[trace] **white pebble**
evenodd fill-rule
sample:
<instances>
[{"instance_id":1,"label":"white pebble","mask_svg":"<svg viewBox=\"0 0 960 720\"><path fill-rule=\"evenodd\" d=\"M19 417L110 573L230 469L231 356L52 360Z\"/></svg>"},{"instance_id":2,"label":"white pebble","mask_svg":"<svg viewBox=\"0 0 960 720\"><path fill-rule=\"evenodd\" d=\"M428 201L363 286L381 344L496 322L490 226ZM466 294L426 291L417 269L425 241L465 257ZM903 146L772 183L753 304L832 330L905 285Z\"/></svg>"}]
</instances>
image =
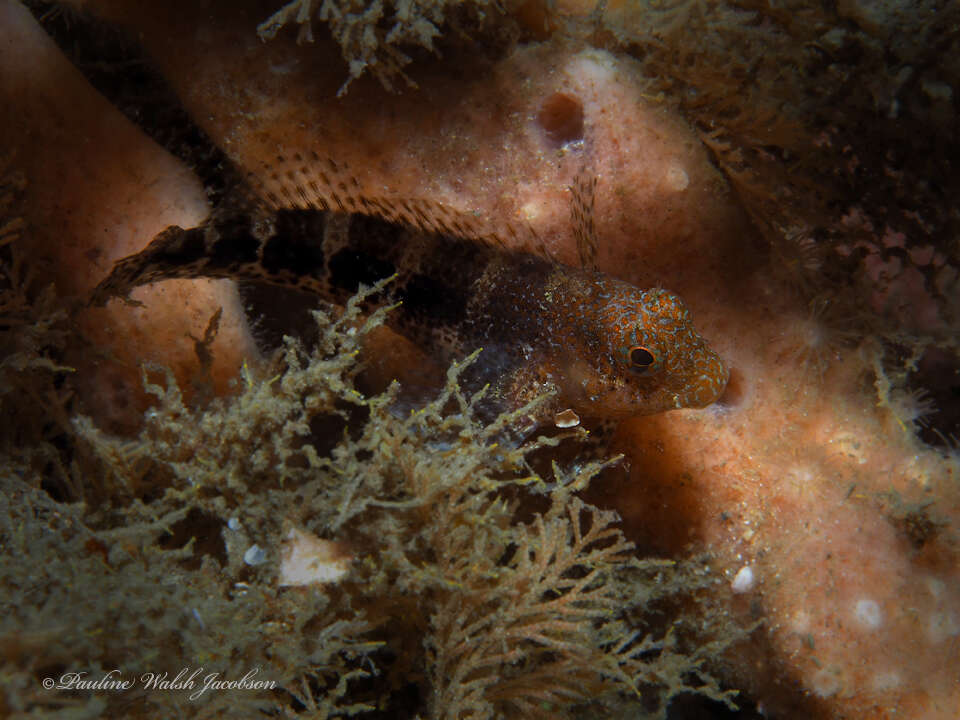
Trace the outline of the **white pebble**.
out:
<instances>
[{"instance_id":1,"label":"white pebble","mask_svg":"<svg viewBox=\"0 0 960 720\"><path fill-rule=\"evenodd\" d=\"M731 583L731 589L733 593L740 594L750 591L754 586L755 582L755 575L750 565L746 565L737 572Z\"/></svg>"},{"instance_id":2,"label":"white pebble","mask_svg":"<svg viewBox=\"0 0 960 720\"><path fill-rule=\"evenodd\" d=\"M568 409L556 414L554 419L556 427L564 429L567 428L574 427L580 424L580 418L572 409Z\"/></svg>"},{"instance_id":3,"label":"white pebble","mask_svg":"<svg viewBox=\"0 0 960 720\"><path fill-rule=\"evenodd\" d=\"M247 564L252 566L259 565L265 562L267 558L265 551L256 544L248 548L244 555L244 562Z\"/></svg>"},{"instance_id":4,"label":"white pebble","mask_svg":"<svg viewBox=\"0 0 960 720\"><path fill-rule=\"evenodd\" d=\"M352 558L341 544L319 538L311 533L291 527L280 550L281 563L279 581L280 586L303 586L336 582L347 574Z\"/></svg>"}]
</instances>

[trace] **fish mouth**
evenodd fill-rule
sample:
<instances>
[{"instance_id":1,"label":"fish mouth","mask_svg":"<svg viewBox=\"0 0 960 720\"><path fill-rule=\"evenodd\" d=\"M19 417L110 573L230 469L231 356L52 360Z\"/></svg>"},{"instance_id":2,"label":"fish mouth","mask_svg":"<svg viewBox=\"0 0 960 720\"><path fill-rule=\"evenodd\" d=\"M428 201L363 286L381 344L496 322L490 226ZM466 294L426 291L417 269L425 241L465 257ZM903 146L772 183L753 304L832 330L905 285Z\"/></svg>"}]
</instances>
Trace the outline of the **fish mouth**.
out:
<instances>
[{"instance_id":1,"label":"fish mouth","mask_svg":"<svg viewBox=\"0 0 960 720\"><path fill-rule=\"evenodd\" d=\"M646 406L646 414L684 408L704 408L714 403L722 396L729 379L729 371L720 356L704 345L686 357L686 365L681 369L662 381L660 388L650 388L647 393L640 392L636 400L638 405Z\"/></svg>"},{"instance_id":2,"label":"fish mouth","mask_svg":"<svg viewBox=\"0 0 960 720\"><path fill-rule=\"evenodd\" d=\"M724 391L729 380L729 370L718 355L712 351L707 350L702 361L697 363L694 373L687 384L683 392L678 394L678 407L702 408L710 405L717 401Z\"/></svg>"}]
</instances>

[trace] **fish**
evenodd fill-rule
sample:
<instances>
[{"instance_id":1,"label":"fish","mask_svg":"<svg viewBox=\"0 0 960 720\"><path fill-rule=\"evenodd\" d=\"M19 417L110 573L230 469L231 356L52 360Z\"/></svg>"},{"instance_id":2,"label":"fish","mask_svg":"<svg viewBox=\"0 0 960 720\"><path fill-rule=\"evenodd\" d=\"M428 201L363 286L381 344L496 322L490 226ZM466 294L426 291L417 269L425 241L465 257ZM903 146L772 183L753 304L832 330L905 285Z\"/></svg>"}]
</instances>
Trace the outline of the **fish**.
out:
<instances>
[{"instance_id":1,"label":"fish","mask_svg":"<svg viewBox=\"0 0 960 720\"><path fill-rule=\"evenodd\" d=\"M135 287L172 278L223 278L276 285L314 294L327 301L342 304L361 288L392 278L376 301L396 305L386 323L444 363L459 360L480 347L482 361L474 364L461 382L489 387L489 401L497 411L513 410L547 392L553 396L540 412L559 426L572 424L571 418L598 418L608 421L678 409L707 407L720 397L730 375L723 361L696 330L683 299L663 288L639 288L597 270L593 199L597 180L581 172L571 189L571 215L582 267L562 264L553 259L531 229L491 232L477 217L427 199L398 199L365 193L345 165L313 153L296 153L246 175L240 199L218 208L196 228L170 226L158 234L142 251L119 260L92 292L91 305L104 305L112 298L126 298Z\"/></svg>"}]
</instances>

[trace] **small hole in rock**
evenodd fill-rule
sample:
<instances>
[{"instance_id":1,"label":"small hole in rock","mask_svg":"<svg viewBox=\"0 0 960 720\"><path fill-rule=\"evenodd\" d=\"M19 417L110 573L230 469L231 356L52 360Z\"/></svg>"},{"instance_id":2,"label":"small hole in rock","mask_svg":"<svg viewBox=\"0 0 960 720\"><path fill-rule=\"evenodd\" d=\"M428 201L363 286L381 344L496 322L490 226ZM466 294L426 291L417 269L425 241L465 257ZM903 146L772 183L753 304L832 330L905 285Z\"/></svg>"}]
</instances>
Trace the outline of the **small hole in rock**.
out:
<instances>
[{"instance_id":1,"label":"small hole in rock","mask_svg":"<svg viewBox=\"0 0 960 720\"><path fill-rule=\"evenodd\" d=\"M584 119L583 106L580 100L574 96L564 93L555 93L546 99L540 109L538 116L538 123L543 129L551 142L560 145L581 140L584 133Z\"/></svg>"}]
</instances>

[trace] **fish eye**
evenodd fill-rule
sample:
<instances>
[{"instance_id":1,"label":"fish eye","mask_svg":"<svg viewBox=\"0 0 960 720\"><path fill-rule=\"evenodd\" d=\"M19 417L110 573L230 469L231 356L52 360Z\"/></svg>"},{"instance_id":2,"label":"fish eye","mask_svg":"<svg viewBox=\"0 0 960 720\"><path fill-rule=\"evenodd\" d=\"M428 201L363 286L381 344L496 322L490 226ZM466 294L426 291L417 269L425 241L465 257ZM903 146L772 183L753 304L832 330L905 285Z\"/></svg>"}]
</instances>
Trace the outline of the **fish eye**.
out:
<instances>
[{"instance_id":1,"label":"fish eye","mask_svg":"<svg viewBox=\"0 0 960 720\"><path fill-rule=\"evenodd\" d=\"M644 372L656 362L656 357L646 348L642 346L634 346L629 351L630 370L640 372Z\"/></svg>"}]
</instances>

